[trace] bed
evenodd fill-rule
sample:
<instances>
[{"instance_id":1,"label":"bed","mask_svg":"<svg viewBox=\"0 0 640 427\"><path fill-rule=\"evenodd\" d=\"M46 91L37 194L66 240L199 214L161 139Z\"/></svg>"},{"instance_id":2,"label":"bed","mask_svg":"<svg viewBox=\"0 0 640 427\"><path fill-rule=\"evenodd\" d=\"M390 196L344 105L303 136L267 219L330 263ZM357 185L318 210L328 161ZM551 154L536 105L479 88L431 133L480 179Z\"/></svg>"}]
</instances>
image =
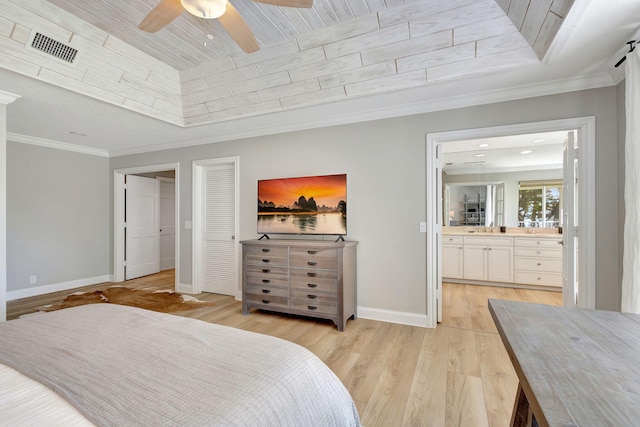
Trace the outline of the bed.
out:
<instances>
[{"instance_id":1,"label":"bed","mask_svg":"<svg viewBox=\"0 0 640 427\"><path fill-rule=\"evenodd\" d=\"M284 340L192 319L113 304L91 304L0 323L0 425L34 425L165 426L360 426L357 410L346 388L327 366L308 350Z\"/></svg>"}]
</instances>

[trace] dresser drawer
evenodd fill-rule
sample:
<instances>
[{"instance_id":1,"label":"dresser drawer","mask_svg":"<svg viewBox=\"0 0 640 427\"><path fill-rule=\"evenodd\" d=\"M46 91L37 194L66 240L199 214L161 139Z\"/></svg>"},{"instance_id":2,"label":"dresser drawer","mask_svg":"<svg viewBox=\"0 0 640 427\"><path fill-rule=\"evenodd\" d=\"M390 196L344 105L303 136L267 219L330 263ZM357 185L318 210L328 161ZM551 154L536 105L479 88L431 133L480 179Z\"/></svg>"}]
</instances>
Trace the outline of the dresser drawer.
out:
<instances>
[{"instance_id":1,"label":"dresser drawer","mask_svg":"<svg viewBox=\"0 0 640 427\"><path fill-rule=\"evenodd\" d=\"M260 255L262 254L256 254L254 255L246 255L246 262L248 266L254 265L263 266L273 266L271 265L280 266L288 266L288 257L279 257L268 254Z\"/></svg>"},{"instance_id":2,"label":"dresser drawer","mask_svg":"<svg viewBox=\"0 0 640 427\"><path fill-rule=\"evenodd\" d=\"M295 298L307 300L309 303L324 304L335 304L337 300L337 295L335 292L327 293L318 292L314 289L310 289L306 290L302 289L292 289L290 292L290 297Z\"/></svg>"},{"instance_id":3,"label":"dresser drawer","mask_svg":"<svg viewBox=\"0 0 640 427\"><path fill-rule=\"evenodd\" d=\"M563 263L562 259L529 258L523 257L516 257L515 264L516 270L530 270L540 272L562 273Z\"/></svg>"},{"instance_id":4,"label":"dresser drawer","mask_svg":"<svg viewBox=\"0 0 640 427\"><path fill-rule=\"evenodd\" d=\"M281 287L265 286L261 286L249 285L247 288L247 294L249 299L260 300L266 297L288 297L288 290L286 287L282 288Z\"/></svg>"},{"instance_id":5,"label":"dresser drawer","mask_svg":"<svg viewBox=\"0 0 640 427\"><path fill-rule=\"evenodd\" d=\"M259 246L258 246L248 246L245 253L248 255L261 257L266 255L274 257L287 258L289 254L289 249L286 247Z\"/></svg>"},{"instance_id":6,"label":"dresser drawer","mask_svg":"<svg viewBox=\"0 0 640 427\"><path fill-rule=\"evenodd\" d=\"M531 272L515 271L515 279L516 283L525 284L532 284L546 286L555 286L562 287L563 281L562 274L555 273L543 273Z\"/></svg>"},{"instance_id":7,"label":"dresser drawer","mask_svg":"<svg viewBox=\"0 0 640 427\"><path fill-rule=\"evenodd\" d=\"M282 286L286 287L288 283L288 271L287 267L269 266L261 266L247 265L246 270L247 285L259 285Z\"/></svg>"},{"instance_id":8,"label":"dresser drawer","mask_svg":"<svg viewBox=\"0 0 640 427\"><path fill-rule=\"evenodd\" d=\"M321 303L313 302L306 299L295 298L291 298L290 308L294 310L302 311L307 312L311 315L315 313L319 313L329 315L337 315L337 304Z\"/></svg>"},{"instance_id":9,"label":"dresser drawer","mask_svg":"<svg viewBox=\"0 0 640 427\"><path fill-rule=\"evenodd\" d=\"M561 244L562 240L555 238L539 238L530 237L526 238L515 238L515 247L539 247L560 249L562 248Z\"/></svg>"},{"instance_id":10,"label":"dresser drawer","mask_svg":"<svg viewBox=\"0 0 640 427\"><path fill-rule=\"evenodd\" d=\"M290 266L293 267L327 269L332 269L334 270L338 268L338 261L337 257L338 253L337 249L331 248L291 248L290 259Z\"/></svg>"},{"instance_id":11,"label":"dresser drawer","mask_svg":"<svg viewBox=\"0 0 640 427\"><path fill-rule=\"evenodd\" d=\"M525 247L527 248L517 247L515 249L515 256L537 257L554 258L559 258L561 259L563 255L562 250L545 248L546 247L535 248Z\"/></svg>"},{"instance_id":12,"label":"dresser drawer","mask_svg":"<svg viewBox=\"0 0 640 427\"><path fill-rule=\"evenodd\" d=\"M302 289L306 290L311 289L324 292L337 292L337 272L330 270L319 270L297 269L292 268L290 272L290 279L289 284L292 289Z\"/></svg>"},{"instance_id":13,"label":"dresser drawer","mask_svg":"<svg viewBox=\"0 0 640 427\"><path fill-rule=\"evenodd\" d=\"M288 297L284 297L265 295L266 296L258 295L248 295L247 301L250 305L255 306L259 308L263 308L268 310L272 308L288 308L289 304L288 303L289 300Z\"/></svg>"}]
</instances>

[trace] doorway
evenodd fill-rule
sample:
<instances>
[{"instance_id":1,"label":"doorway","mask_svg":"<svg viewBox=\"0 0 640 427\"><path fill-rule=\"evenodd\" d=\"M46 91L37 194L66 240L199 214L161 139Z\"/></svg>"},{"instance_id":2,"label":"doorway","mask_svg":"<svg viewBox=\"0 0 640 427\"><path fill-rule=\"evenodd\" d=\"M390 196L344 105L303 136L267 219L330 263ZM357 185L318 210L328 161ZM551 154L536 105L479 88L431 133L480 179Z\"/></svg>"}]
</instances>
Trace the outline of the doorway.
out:
<instances>
[{"instance_id":1,"label":"doorway","mask_svg":"<svg viewBox=\"0 0 640 427\"><path fill-rule=\"evenodd\" d=\"M441 314L442 290L441 284L443 208L442 192L443 186L442 178L443 162L442 145L450 142L483 138L489 138L545 132L550 132L577 129L581 146L577 153L576 161L582 166L578 169L578 211L581 242L576 255L579 262L576 269L577 275L581 278L577 304L573 302L570 297L565 298L563 304L591 308L595 306L595 291L594 274L595 253L592 242L595 229L595 206L594 202L595 184L594 178L595 162L594 156L595 136L595 119L592 117L580 118L505 126L428 134L426 139L427 163L427 316L429 327L435 327ZM574 296L573 289L563 289L564 295Z\"/></svg>"},{"instance_id":2,"label":"doorway","mask_svg":"<svg viewBox=\"0 0 640 427\"><path fill-rule=\"evenodd\" d=\"M179 292L191 293L192 288L179 285L179 273L180 267L178 245L180 239L179 217L179 163L173 163L120 169L114 170L114 231L113 235L114 249L114 268L113 281L120 282L126 280L127 254L126 223L126 175L136 175L146 177L154 180L154 187L160 181L157 177L174 179L173 214L168 217L173 219L171 228L173 247L173 260L175 267L175 290ZM158 257L158 266L160 263L160 248L162 236L158 235L157 241ZM160 197L158 197L156 213L159 211ZM160 218L155 225L159 233ZM166 224L166 217L161 222Z\"/></svg>"}]
</instances>

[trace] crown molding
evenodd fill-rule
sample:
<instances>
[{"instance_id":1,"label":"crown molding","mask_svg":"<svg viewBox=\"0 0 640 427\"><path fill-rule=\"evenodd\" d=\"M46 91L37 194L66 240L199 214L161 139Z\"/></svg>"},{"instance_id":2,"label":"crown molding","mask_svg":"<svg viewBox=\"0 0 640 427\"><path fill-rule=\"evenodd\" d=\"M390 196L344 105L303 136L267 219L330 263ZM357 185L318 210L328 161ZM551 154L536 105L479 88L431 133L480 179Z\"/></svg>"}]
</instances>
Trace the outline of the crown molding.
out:
<instances>
[{"instance_id":1,"label":"crown molding","mask_svg":"<svg viewBox=\"0 0 640 427\"><path fill-rule=\"evenodd\" d=\"M21 97L22 96L11 93L3 91L0 91L0 104L5 104L5 105L9 104L13 102L17 99Z\"/></svg>"},{"instance_id":2,"label":"crown molding","mask_svg":"<svg viewBox=\"0 0 640 427\"><path fill-rule=\"evenodd\" d=\"M50 148L62 150L103 157L109 157L109 154L107 150L92 148L46 139L24 135L13 133L7 133L7 141L29 144Z\"/></svg>"},{"instance_id":3,"label":"crown molding","mask_svg":"<svg viewBox=\"0 0 640 427\"><path fill-rule=\"evenodd\" d=\"M615 85L609 73L605 72L598 74L517 86L495 90L484 91L451 97L444 97L400 105L396 103L377 103L385 106L374 108L353 108L349 101L331 104L330 114L304 114L317 108L326 108L326 105L269 114L256 117L225 122L220 125L228 125L230 130L218 129L208 137L147 146L109 151L109 156L113 157L194 146L261 136L384 119L488 104L611 86ZM353 101L374 105L371 101L372 97L365 97ZM294 115L294 119L286 119L286 115ZM231 126L232 122L238 125Z\"/></svg>"}]
</instances>

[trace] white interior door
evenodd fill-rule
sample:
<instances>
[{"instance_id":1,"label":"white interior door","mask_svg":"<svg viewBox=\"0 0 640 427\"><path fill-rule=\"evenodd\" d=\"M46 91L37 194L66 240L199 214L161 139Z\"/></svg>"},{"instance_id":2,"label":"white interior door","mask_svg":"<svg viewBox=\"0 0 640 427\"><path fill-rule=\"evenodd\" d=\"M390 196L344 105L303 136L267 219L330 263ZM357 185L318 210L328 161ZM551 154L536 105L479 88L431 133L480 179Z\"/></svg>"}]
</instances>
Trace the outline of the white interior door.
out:
<instances>
[{"instance_id":1,"label":"white interior door","mask_svg":"<svg viewBox=\"0 0 640 427\"><path fill-rule=\"evenodd\" d=\"M126 175L125 215L126 245L125 251L126 267L125 279L127 280L159 272L159 224L158 201L158 191L156 179L141 177L133 175Z\"/></svg>"},{"instance_id":2,"label":"white interior door","mask_svg":"<svg viewBox=\"0 0 640 427\"><path fill-rule=\"evenodd\" d=\"M579 206L578 202L579 188L579 172L578 149L579 142L575 130L568 133L563 152L564 162L564 172L563 191L564 195L563 214L563 306L575 306L579 301L579 284L578 269L579 227L578 219L579 217Z\"/></svg>"},{"instance_id":3,"label":"white interior door","mask_svg":"<svg viewBox=\"0 0 640 427\"><path fill-rule=\"evenodd\" d=\"M237 274L238 270L236 233L237 227L237 196L236 161L224 161L199 166L196 194L200 199L196 204L199 211L196 216L196 256L196 287L202 291L236 296L238 285Z\"/></svg>"},{"instance_id":4,"label":"white interior door","mask_svg":"<svg viewBox=\"0 0 640 427\"><path fill-rule=\"evenodd\" d=\"M175 222L175 179L158 177L159 195L159 240L160 250L159 269L163 270L175 268Z\"/></svg>"}]
</instances>

